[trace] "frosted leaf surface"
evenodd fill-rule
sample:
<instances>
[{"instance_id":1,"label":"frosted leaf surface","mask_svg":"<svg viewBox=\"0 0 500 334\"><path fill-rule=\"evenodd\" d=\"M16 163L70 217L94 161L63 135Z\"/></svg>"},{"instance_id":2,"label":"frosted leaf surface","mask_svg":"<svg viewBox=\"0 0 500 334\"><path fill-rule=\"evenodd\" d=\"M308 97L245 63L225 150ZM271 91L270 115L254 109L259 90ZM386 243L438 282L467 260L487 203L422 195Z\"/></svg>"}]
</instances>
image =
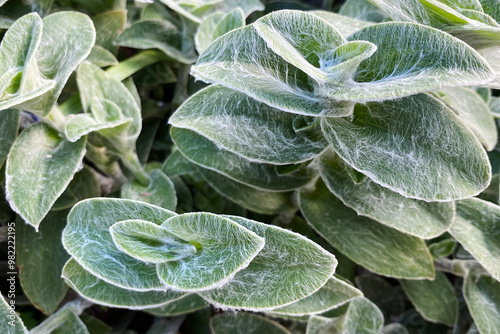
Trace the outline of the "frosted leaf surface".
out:
<instances>
[{"instance_id":1,"label":"frosted leaf surface","mask_svg":"<svg viewBox=\"0 0 500 334\"><path fill-rule=\"evenodd\" d=\"M144 310L155 315L164 317L168 316L171 317L194 312L201 309L207 307L207 303L199 296L196 294L189 294L180 299L173 301L159 307L148 309Z\"/></svg>"},{"instance_id":2,"label":"frosted leaf surface","mask_svg":"<svg viewBox=\"0 0 500 334\"><path fill-rule=\"evenodd\" d=\"M458 313L458 301L456 296L454 287L443 273L436 271L436 275L434 280L401 280L400 282L408 297L414 306L424 318L429 321L452 325L457 321Z\"/></svg>"},{"instance_id":3,"label":"frosted leaf surface","mask_svg":"<svg viewBox=\"0 0 500 334\"><path fill-rule=\"evenodd\" d=\"M120 34L115 43L117 45L140 49L149 49L154 48L158 49L174 60L178 61L185 64L189 64L196 61L196 57L193 43L172 23L168 21L153 20L151 21L141 21L134 24Z\"/></svg>"},{"instance_id":4,"label":"frosted leaf surface","mask_svg":"<svg viewBox=\"0 0 500 334\"><path fill-rule=\"evenodd\" d=\"M377 46L377 50L372 56L361 62L354 75L353 80L346 82L342 85L335 84L319 88L320 94L339 100L346 100L359 102L376 101L415 94L425 91L435 90L447 86L467 86L484 84L493 79L494 74L491 68L481 56L473 49L462 41L436 29L417 24L400 22L390 22L370 26L356 32L348 37L348 41L365 41L370 42Z\"/></svg>"},{"instance_id":5,"label":"frosted leaf surface","mask_svg":"<svg viewBox=\"0 0 500 334\"><path fill-rule=\"evenodd\" d=\"M94 45L90 53L86 59L86 61L90 62L100 67L104 67L116 65L118 64L118 60L116 58L111 52L104 48L98 45Z\"/></svg>"},{"instance_id":6,"label":"frosted leaf surface","mask_svg":"<svg viewBox=\"0 0 500 334\"><path fill-rule=\"evenodd\" d=\"M62 276L70 287L85 298L97 304L112 307L134 309L144 309L162 305L176 300L181 298L186 294L169 290L163 291L137 291L121 288L106 282L93 275L87 271L72 258L66 264L63 269Z\"/></svg>"},{"instance_id":7,"label":"frosted leaf surface","mask_svg":"<svg viewBox=\"0 0 500 334\"><path fill-rule=\"evenodd\" d=\"M360 216L353 210L347 207L327 189L321 179L312 192L304 191L300 193L300 207L304 216L312 227L327 241L344 254L355 262L378 274L391 277L414 279L423 278L432 278L434 275L433 260L423 240L403 233L378 223L366 217Z\"/></svg>"},{"instance_id":8,"label":"frosted leaf surface","mask_svg":"<svg viewBox=\"0 0 500 334\"><path fill-rule=\"evenodd\" d=\"M187 159L179 150L174 150L169 156L162 167L163 172L168 176L172 177L180 175L191 174L196 173L197 171L196 165Z\"/></svg>"},{"instance_id":9,"label":"frosted leaf surface","mask_svg":"<svg viewBox=\"0 0 500 334\"><path fill-rule=\"evenodd\" d=\"M375 5L387 14L392 20L397 21L406 21L424 24L429 25L429 18L426 11L422 6L420 0L368 0Z\"/></svg>"},{"instance_id":10,"label":"frosted leaf surface","mask_svg":"<svg viewBox=\"0 0 500 334\"><path fill-rule=\"evenodd\" d=\"M355 19L367 21L376 23L377 22L382 22L387 21L388 17L384 12L373 4L368 0L348 0L344 2L339 10L339 14L343 16L350 17Z\"/></svg>"},{"instance_id":11,"label":"frosted leaf surface","mask_svg":"<svg viewBox=\"0 0 500 334\"><path fill-rule=\"evenodd\" d=\"M278 227L257 222L240 217L228 216L232 220L254 232L265 239L265 245L261 252L254 258L247 268L237 273L230 282L219 288L203 292L200 295L216 307L252 310L262 310L271 309L286 305L311 295L327 282L332 275L337 265L337 261L334 256L313 242L300 235Z\"/></svg>"},{"instance_id":12,"label":"frosted leaf surface","mask_svg":"<svg viewBox=\"0 0 500 334\"><path fill-rule=\"evenodd\" d=\"M199 54L202 54L213 41L219 37L232 30L245 26L245 17L241 8L236 8L225 15L219 12L213 14L205 18L200 25L195 36L195 42L196 48Z\"/></svg>"},{"instance_id":13,"label":"frosted leaf surface","mask_svg":"<svg viewBox=\"0 0 500 334\"><path fill-rule=\"evenodd\" d=\"M200 135L195 132L190 130L173 127L171 131L172 138L175 143L184 156L192 162L210 170L215 171L234 180L263 190L282 191L286 191L299 188L310 182L317 175L311 168L302 168L294 172L283 175L278 173L275 165L256 163L248 160L236 154L217 146L215 143Z\"/></svg>"},{"instance_id":14,"label":"frosted leaf surface","mask_svg":"<svg viewBox=\"0 0 500 334\"><path fill-rule=\"evenodd\" d=\"M85 154L86 137L72 143L58 136L58 133L42 123L36 123L24 130L13 146L7 159L6 168L6 194L12 209L16 212L28 223L38 229L38 225L49 211L58 198L64 191L72 179L74 175L81 167L82 160Z\"/></svg>"},{"instance_id":15,"label":"frosted leaf surface","mask_svg":"<svg viewBox=\"0 0 500 334\"><path fill-rule=\"evenodd\" d=\"M20 118L20 114L19 110L10 109L0 111L0 168L1 168L6 159L9 152L17 137L18 132L19 128Z\"/></svg>"},{"instance_id":16,"label":"frosted leaf surface","mask_svg":"<svg viewBox=\"0 0 500 334\"><path fill-rule=\"evenodd\" d=\"M13 322L14 326L9 324L10 318L8 318L11 314L11 310L10 306L2 295L0 293L0 317L2 320L0 323L0 330L2 333L13 334L28 334L28 331L23 322L17 313L13 314L14 318Z\"/></svg>"},{"instance_id":17,"label":"frosted leaf surface","mask_svg":"<svg viewBox=\"0 0 500 334\"><path fill-rule=\"evenodd\" d=\"M500 259L500 206L475 198L457 201L457 214L450 229L452 235L495 279L500 280L500 269L499 265Z\"/></svg>"},{"instance_id":18,"label":"frosted leaf surface","mask_svg":"<svg viewBox=\"0 0 500 334\"><path fill-rule=\"evenodd\" d=\"M107 11L92 17L93 22L96 29L96 42L95 44L103 47L108 50L114 54L116 54L118 50L118 47L114 45L114 43L119 35L125 28L127 21L127 14L126 10L120 9L115 10Z\"/></svg>"},{"instance_id":19,"label":"frosted leaf surface","mask_svg":"<svg viewBox=\"0 0 500 334\"><path fill-rule=\"evenodd\" d=\"M115 245L108 229L116 222L133 219L145 220L160 225L169 218L176 215L174 212L142 202L130 200L97 198L82 201L73 207L68 217L68 224L63 233L63 245L68 252L83 268L99 278L111 284L127 289L140 291L149 290L160 290L165 289L164 285L157 276L155 264L148 264L133 258L119 250Z\"/></svg>"},{"instance_id":20,"label":"frosted leaf surface","mask_svg":"<svg viewBox=\"0 0 500 334\"><path fill-rule=\"evenodd\" d=\"M491 176L491 170L486 153L476 138L449 108L438 100L427 95L421 94L405 98L356 106L353 120L337 118L322 118L322 126L324 134L339 156L352 167L366 175L375 182L406 197L430 201L448 201L465 198L478 194L488 186Z\"/></svg>"},{"instance_id":21,"label":"frosted leaf surface","mask_svg":"<svg viewBox=\"0 0 500 334\"><path fill-rule=\"evenodd\" d=\"M196 65L192 67L192 74L201 80L212 83L220 83L228 87L242 92L273 107L293 113L309 115L318 115L330 112L328 104L316 96L314 87L305 73L287 62L273 51L259 35L253 25L251 25L246 27L234 30L213 42L199 58Z\"/></svg>"},{"instance_id":22,"label":"frosted leaf surface","mask_svg":"<svg viewBox=\"0 0 500 334\"><path fill-rule=\"evenodd\" d=\"M285 113L253 99L246 95L219 85L212 85L200 91L188 99L175 113L169 121L173 126L194 131L214 142L222 148L240 155L254 162L277 164L287 164L308 161L327 147L327 142L319 131L294 131L294 121L297 116L290 113Z\"/></svg>"},{"instance_id":23,"label":"frosted leaf surface","mask_svg":"<svg viewBox=\"0 0 500 334\"><path fill-rule=\"evenodd\" d=\"M255 314L243 313L239 313L235 315L228 314L224 315L217 315L210 320L210 326L212 334L260 334L264 333L269 334L292 334L285 327L274 321Z\"/></svg>"},{"instance_id":24,"label":"frosted leaf surface","mask_svg":"<svg viewBox=\"0 0 500 334\"><path fill-rule=\"evenodd\" d=\"M472 90L468 88L456 87L458 88L448 88L440 90L439 93L445 94L442 98L445 103L455 112L463 123L469 128L488 151L493 150L497 144L498 138L497 128L494 119L490 113L490 109L482 97Z\"/></svg>"},{"instance_id":25,"label":"frosted leaf surface","mask_svg":"<svg viewBox=\"0 0 500 334\"><path fill-rule=\"evenodd\" d=\"M368 179L360 183L355 183L350 176L349 168L331 149L321 155L320 164L321 175L328 189L346 205L361 215L366 216L396 230L425 239L434 238L447 231L454 217L454 206L453 202L438 203L434 202L431 203L404 197Z\"/></svg>"},{"instance_id":26,"label":"frosted leaf surface","mask_svg":"<svg viewBox=\"0 0 500 334\"><path fill-rule=\"evenodd\" d=\"M358 297L350 302L349 306L344 318L342 329L342 334L358 334L360 331L368 333L380 333L381 330L384 323L384 315L376 305L368 299L364 297Z\"/></svg>"},{"instance_id":27,"label":"frosted leaf surface","mask_svg":"<svg viewBox=\"0 0 500 334\"><path fill-rule=\"evenodd\" d=\"M315 10L313 11L309 11L309 13L313 14L323 19L333 26L344 38L350 37L349 36L359 30L372 25L374 23L350 17L327 11L319 10Z\"/></svg>"},{"instance_id":28,"label":"frosted leaf surface","mask_svg":"<svg viewBox=\"0 0 500 334\"><path fill-rule=\"evenodd\" d=\"M110 227L110 233L117 248L129 255L143 262L160 263L170 261L174 261L195 254L197 250L195 246L176 237L165 229L158 225L147 221L137 220L127 220L116 223Z\"/></svg>"},{"instance_id":29,"label":"frosted leaf surface","mask_svg":"<svg viewBox=\"0 0 500 334\"><path fill-rule=\"evenodd\" d=\"M174 211L177 205L177 198L175 188L173 183L161 170L157 169L150 172L150 178L148 186L144 186L137 181L130 181L124 184L121 189L121 197L144 202L159 206L166 209Z\"/></svg>"},{"instance_id":30,"label":"frosted leaf surface","mask_svg":"<svg viewBox=\"0 0 500 334\"><path fill-rule=\"evenodd\" d=\"M339 279L332 277L317 291L311 295L292 304L272 310L272 314L284 314L297 316L322 313L346 303L353 299L362 295L362 292L351 285Z\"/></svg>"},{"instance_id":31,"label":"frosted leaf surface","mask_svg":"<svg viewBox=\"0 0 500 334\"><path fill-rule=\"evenodd\" d=\"M296 210L296 206L291 202L292 192L280 192L261 190L231 179L215 172L198 166L198 170L211 186L224 196L243 207L256 212L269 215L287 212L292 212Z\"/></svg>"},{"instance_id":32,"label":"frosted leaf surface","mask_svg":"<svg viewBox=\"0 0 500 334\"><path fill-rule=\"evenodd\" d=\"M254 24L255 28L261 37L273 51L289 63L303 71L319 83L326 81L328 79L321 69L330 57L331 50L347 42L338 31L324 20L317 16L306 12L285 10L269 14L260 19Z\"/></svg>"},{"instance_id":33,"label":"frosted leaf surface","mask_svg":"<svg viewBox=\"0 0 500 334\"><path fill-rule=\"evenodd\" d=\"M116 120L120 118L116 113L116 107L118 107L123 117L132 119L130 126L126 130L126 137L130 140L135 140L139 135L141 128L141 115L140 108L132 94L123 83L110 77L109 75L97 66L88 62L84 62L80 66L77 72L77 82L83 108L85 112L91 112L98 123L103 123ZM101 108L94 105L98 102L103 104ZM115 106L112 109L111 103ZM101 116L96 118L99 114Z\"/></svg>"},{"instance_id":34,"label":"frosted leaf surface","mask_svg":"<svg viewBox=\"0 0 500 334\"><path fill-rule=\"evenodd\" d=\"M182 240L196 245L196 254L178 259L177 261L160 263L157 266L158 276L171 288L182 291L200 291L207 290L222 286L232 279L235 274L246 267L264 247L265 241L262 237L229 219L209 213L190 213L169 218L162 226L167 231Z\"/></svg>"},{"instance_id":35,"label":"frosted leaf surface","mask_svg":"<svg viewBox=\"0 0 500 334\"><path fill-rule=\"evenodd\" d=\"M468 308L475 323L480 333L496 334L500 333L500 282L489 276L479 267L473 267L467 274L464 281L463 292Z\"/></svg>"},{"instance_id":36,"label":"frosted leaf surface","mask_svg":"<svg viewBox=\"0 0 500 334\"><path fill-rule=\"evenodd\" d=\"M316 316L312 315L308 320L306 330L306 334L342 334L341 327L343 317L331 318L320 316Z\"/></svg>"}]
</instances>

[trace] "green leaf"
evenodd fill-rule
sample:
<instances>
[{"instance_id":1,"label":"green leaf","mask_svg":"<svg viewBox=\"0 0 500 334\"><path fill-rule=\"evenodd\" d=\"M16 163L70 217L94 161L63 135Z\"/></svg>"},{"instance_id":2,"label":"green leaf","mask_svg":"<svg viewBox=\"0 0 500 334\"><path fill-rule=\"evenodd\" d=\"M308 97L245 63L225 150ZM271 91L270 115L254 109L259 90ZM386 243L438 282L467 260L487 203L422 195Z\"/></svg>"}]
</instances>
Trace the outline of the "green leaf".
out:
<instances>
[{"instance_id":1,"label":"green leaf","mask_svg":"<svg viewBox=\"0 0 500 334\"><path fill-rule=\"evenodd\" d=\"M164 285L159 279L156 272L156 265L144 263L133 258L117 249L110 234L109 229L116 222L133 219L144 220L160 225L169 218L177 214L165 209L142 202L122 199L109 199L99 198L84 200L74 206L68 217L68 223L63 233L63 245L70 255L87 271L106 282L122 288L139 291L164 289Z\"/></svg>"},{"instance_id":2,"label":"green leaf","mask_svg":"<svg viewBox=\"0 0 500 334\"><path fill-rule=\"evenodd\" d=\"M159 206L166 209L174 211L177 205L177 199L174 185L170 179L159 169L156 169L150 172L150 178L148 186L143 186L139 181L129 181L122 186L121 193L121 197L145 202Z\"/></svg>"},{"instance_id":3,"label":"green leaf","mask_svg":"<svg viewBox=\"0 0 500 334\"><path fill-rule=\"evenodd\" d=\"M498 135L495 121L490 112L490 110L483 98L471 89L458 87L459 88L448 88L440 90L440 93L445 94L442 97L443 101L454 111L455 111L461 121L469 128L488 151L494 150L498 140Z\"/></svg>"},{"instance_id":4,"label":"green leaf","mask_svg":"<svg viewBox=\"0 0 500 334\"><path fill-rule=\"evenodd\" d=\"M212 85L191 96L176 112L169 121L173 126L194 131L214 142L224 149L245 157L249 160L256 162L276 164L284 164L297 163L309 160L324 150L327 145L326 141L318 131L295 131L294 126L295 115L278 110L238 92L219 85Z\"/></svg>"},{"instance_id":5,"label":"green leaf","mask_svg":"<svg viewBox=\"0 0 500 334\"><path fill-rule=\"evenodd\" d=\"M355 288L351 285L344 282L343 280L332 277L317 291L311 295L292 304L272 310L271 314L282 314L298 316L322 313L346 303L353 299L362 295L362 292Z\"/></svg>"},{"instance_id":6,"label":"green leaf","mask_svg":"<svg viewBox=\"0 0 500 334\"><path fill-rule=\"evenodd\" d=\"M92 19L94 23L96 30L96 40L95 44L101 46L115 54L118 48L114 44L116 40L120 34L125 28L127 20L127 12L124 10L115 10L111 11L108 11L95 16Z\"/></svg>"},{"instance_id":7,"label":"green leaf","mask_svg":"<svg viewBox=\"0 0 500 334\"><path fill-rule=\"evenodd\" d=\"M99 197L101 193L100 185L95 173L89 166L84 166L84 168L75 174L73 179L64 192L57 200L52 207L51 211L66 209L71 207L79 201L85 199L95 197Z\"/></svg>"},{"instance_id":8,"label":"green leaf","mask_svg":"<svg viewBox=\"0 0 500 334\"><path fill-rule=\"evenodd\" d=\"M19 267L19 277L23 291L32 303L33 305L46 314L50 314L54 312L66 293L67 287L64 281L61 277L62 268L69 257L62 245L61 240L62 231L66 224L66 218L68 211L61 211L51 212L46 216L38 233L32 228L19 219L16 222L16 242L17 264Z\"/></svg>"},{"instance_id":9,"label":"green leaf","mask_svg":"<svg viewBox=\"0 0 500 334\"><path fill-rule=\"evenodd\" d=\"M333 26L345 39L355 32L369 26L373 25L373 23L359 19L350 17L327 11L319 10L316 10L308 12L323 19Z\"/></svg>"},{"instance_id":10,"label":"green leaf","mask_svg":"<svg viewBox=\"0 0 500 334\"><path fill-rule=\"evenodd\" d=\"M378 274L391 277L414 279L419 278L434 278L434 271L432 258L424 243L421 239L405 234L376 222L366 217L360 216L353 210L348 208L325 187L324 183L320 180L313 191L303 190L300 195L300 207L304 216L316 231L337 249L355 262Z\"/></svg>"},{"instance_id":11,"label":"green leaf","mask_svg":"<svg viewBox=\"0 0 500 334\"><path fill-rule=\"evenodd\" d=\"M180 291L203 291L222 286L232 279L236 273L245 268L264 247L265 240L253 232L246 229L230 219L207 213L191 213L169 218L161 226L175 236L196 246L197 252L193 255L178 259L177 261L160 263L157 266L158 276L168 286Z\"/></svg>"},{"instance_id":12,"label":"green leaf","mask_svg":"<svg viewBox=\"0 0 500 334\"><path fill-rule=\"evenodd\" d=\"M72 143L59 137L57 133L46 125L41 123L36 123L23 131L12 148L7 160L6 169L6 194L12 209L16 212L28 223L38 229L40 223L57 199L64 191L77 171L82 168L82 160L85 153L86 137Z\"/></svg>"},{"instance_id":13,"label":"green leaf","mask_svg":"<svg viewBox=\"0 0 500 334\"><path fill-rule=\"evenodd\" d=\"M241 217L229 216L231 220L254 232L265 239L265 246L261 251L252 261L247 268L237 273L231 281L220 288L202 292L201 296L215 306L223 308L234 308L248 310L267 310L287 305L312 294L325 284L334 272L337 262L334 256L313 242L300 235L278 227L249 220Z\"/></svg>"},{"instance_id":14,"label":"green leaf","mask_svg":"<svg viewBox=\"0 0 500 334\"><path fill-rule=\"evenodd\" d=\"M495 279L500 280L500 268L498 264L500 260L500 206L475 198L457 201L457 213L453 223L450 229L450 233Z\"/></svg>"},{"instance_id":15,"label":"green leaf","mask_svg":"<svg viewBox=\"0 0 500 334\"><path fill-rule=\"evenodd\" d=\"M254 24L255 28L261 37L273 51L289 63L303 71L320 84L328 80L328 78L322 70L324 67L328 67L331 56L331 50L347 42L338 31L324 20L315 15L306 12L296 11L284 10L269 14L260 19Z\"/></svg>"},{"instance_id":16,"label":"green leaf","mask_svg":"<svg viewBox=\"0 0 500 334\"><path fill-rule=\"evenodd\" d=\"M191 313L207 307L207 303L199 296L195 294L188 294L188 295L178 300L170 302L162 306L145 310L145 311L157 316L168 317L176 316Z\"/></svg>"},{"instance_id":17,"label":"green leaf","mask_svg":"<svg viewBox=\"0 0 500 334\"><path fill-rule=\"evenodd\" d=\"M62 276L70 287L85 298L97 304L112 307L134 309L144 309L161 306L179 299L186 295L185 293L176 292L169 290L147 291L138 291L121 288L106 282L93 275L84 269L79 263L72 258L65 264L62 272Z\"/></svg>"},{"instance_id":18,"label":"green leaf","mask_svg":"<svg viewBox=\"0 0 500 334\"><path fill-rule=\"evenodd\" d=\"M438 259L441 258L446 257L452 254L456 247L457 243L454 239L450 238L434 243L430 244L428 247L434 259Z\"/></svg>"},{"instance_id":19,"label":"green leaf","mask_svg":"<svg viewBox=\"0 0 500 334\"><path fill-rule=\"evenodd\" d=\"M329 190L347 206L354 210L360 215L366 216L396 230L425 239L436 237L446 231L451 224L455 213L453 202L444 203L428 202L407 198L377 184L369 179L359 183L354 182L350 176L349 167L330 149L320 156L320 169L322 178Z\"/></svg>"},{"instance_id":20,"label":"green leaf","mask_svg":"<svg viewBox=\"0 0 500 334\"><path fill-rule=\"evenodd\" d=\"M473 319L480 333L496 334L500 333L500 282L487 275L482 269L475 267L469 271L464 280L463 291L466 302Z\"/></svg>"},{"instance_id":21,"label":"green leaf","mask_svg":"<svg viewBox=\"0 0 500 334\"><path fill-rule=\"evenodd\" d=\"M351 80L340 84L330 84L320 88L319 94L329 96L334 99L360 102L377 101L416 94L425 91L435 90L447 86L467 86L484 84L493 79L494 75L492 69L478 53L465 43L445 33L429 27L412 23L390 22L370 26L356 32L348 38L348 41L365 41L370 42L377 46L376 52L370 57L361 62Z\"/></svg>"},{"instance_id":22,"label":"green leaf","mask_svg":"<svg viewBox=\"0 0 500 334\"><path fill-rule=\"evenodd\" d=\"M259 35L254 27L252 25L234 30L215 40L199 58L196 65L192 67L192 74L197 78L209 83L220 83L228 87L242 92L272 107L292 113L307 115L315 115L328 114L330 110L329 101L322 101L315 94L313 85L308 82L308 75L287 62L274 52Z\"/></svg>"},{"instance_id":23,"label":"green leaf","mask_svg":"<svg viewBox=\"0 0 500 334\"><path fill-rule=\"evenodd\" d=\"M172 177L180 175L192 174L197 172L196 165L189 161L179 150L174 150L169 156L165 162L162 169L166 176Z\"/></svg>"},{"instance_id":24,"label":"green leaf","mask_svg":"<svg viewBox=\"0 0 500 334\"><path fill-rule=\"evenodd\" d=\"M172 127L171 132L172 138L182 154L190 161L205 168L219 173L234 180L262 190L283 191L287 191L299 188L312 181L316 174L311 168L301 168L294 172L285 174L278 173L275 165L256 163L248 160L236 154L222 148L213 142L191 130Z\"/></svg>"},{"instance_id":25,"label":"green leaf","mask_svg":"<svg viewBox=\"0 0 500 334\"><path fill-rule=\"evenodd\" d=\"M15 306L15 301L13 298L11 304L8 303L2 295L0 295L0 318L4 320L0 322L0 332L8 334L28 334L28 329L24 326L23 322L19 316L14 310Z\"/></svg>"},{"instance_id":26,"label":"green leaf","mask_svg":"<svg viewBox=\"0 0 500 334\"><path fill-rule=\"evenodd\" d=\"M346 17L373 22L382 22L387 21L388 18L387 15L368 0L346 0L343 4L339 10L339 14Z\"/></svg>"},{"instance_id":27,"label":"green leaf","mask_svg":"<svg viewBox=\"0 0 500 334\"><path fill-rule=\"evenodd\" d=\"M358 297L350 302L349 306L345 315L342 327L342 334L372 333L380 333L381 330L384 323L384 316L377 306L365 297Z\"/></svg>"},{"instance_id":28,"label":"green leaf","mask_svg":"<svg viewBox=\"0 0 500 334\"><path fill-rule=\"evenodd\" d=\"M278 323L258 315L246 313L240 313L236 315L218 315L211 319L210 323L210 327L213 334L258 334L262 333L271 334L292 334L287 329Z\"/></svg>"},{"instance_id":29,"label":"green leaf","mask_svg":"<svg viewBox=\"0 0 500 334\"><path fill-rule=\"evenodd\" d=\"M351 166L377 183L406 197L430 201L448 201L465 198L478 194L488 186L491 176L491 171L485 151L475 137L449 108L439 101L427 95L421 94L410 97L382 102L374 102L356 106L353 120L337 118L322 118L322 127L324 134L339 156Z\"/></svg>"},{"instance_id":30,"label":"green leaf","mask_svg":"<svg viewBox=\"0 0 500 334\"><path fill-rule=\"evenodd\" d=\"M245 17L241 8L236 8L225 15L219 12L213 14L205 18L200 25L195 36L195 42L196 48L199 54L202 54L213 41L231 30L245 26Z\"/></svg>"},{"instance_id":31,"label":"green leaf","mask_svg":"<svg viewBox=\"0 0 500 334\"><path fill-rule=\"evenodd\" d=\"M420 23L424 24L429 25L429 18L427 13L421 4L420 0L368 0L375 5L387 14L392 20L399 21L406 21Z\"/></svg>"},{"instance_id":32,"label":"green leaf","mask_svg":"<svg viewBox=\"0 0 500 334\"><path fill-rule=\"evenodd\" d=\"M0 168L2 167L12 146L16 140L19 128L20 118L20 114L19 110L8 109L0 111Z\"/></svg>"},{"instance_id":33,"label":"green leaf","mask_svg":"<svg viewBox=\"0 0 500 334\"><path fill-rule=\"evenodd\" d=\"M260 190L237 181L228 178L216 172L200 167L197 169L213 188L233 202L238 204L247 209L264 214L276 214L286 212L292 212L296 209L295 205L291 202L292 192L279 192Z\"/></svg>"},{"instance_id":34,"label":"green leaf","mask_svg":"<svg viewBox=\"0 0 500 334\"><path fill-rule=\"evenodd\" d=\"M86 61L90 62L100 67L105 67L109 66L118 65L118 61L112 53L103 47L98 45L94 45L91 51L91 52L86 59Z\"/></svg>"},{"instance_id":35,"label":"green leaf","mask_svg":"<svg viewBox=\"0 0 500 334\"><path fill-rule=\"evenodd\" d=\"M169 261L176 261L185 257L195 254L197 250L195 246L176 237L163 228L156 224L145 221L137 220L128 220L115 223L110 228L110 233L117 248L132 257L144 262L161 263Z\"/></svg>"},{"instance_id":36,"label":"green leaf","mask_svg":"<svg viewBox=\"0 0 500 334\"><path fill-rule=\"evenodd\" d=\"M401 280L400 282L408 297L422 317L428 321L452 325L457 321L458 313L458 302L454 288L445 275L437 270L435 280Z\"/></svg>"},{"instance_id":37,"label":"green leaf","mask_svg":"<svg viewBox=\"0 0 500 334\"><path fill-rule=\"evenodd\" d=\"M392 323L387 325L382 329L382 333L385 334L409 334L408 329L401 324L399 323Z\"/></svg>"},{"instance_id":38,"label":"green leaf","mask_svg":"<svg viewBox=\"0 0 500 334\"><path fill-rule=\"evenodd\" d=\"M188 40L186 36L172 23L167 21L152 20L154 21L141 21L134 24L121 33L115 43L117 45L141 49L158 49L174 60L178 61L185 64L190 64L196 61L193 42Z\"/></svg>"}]
</instances>

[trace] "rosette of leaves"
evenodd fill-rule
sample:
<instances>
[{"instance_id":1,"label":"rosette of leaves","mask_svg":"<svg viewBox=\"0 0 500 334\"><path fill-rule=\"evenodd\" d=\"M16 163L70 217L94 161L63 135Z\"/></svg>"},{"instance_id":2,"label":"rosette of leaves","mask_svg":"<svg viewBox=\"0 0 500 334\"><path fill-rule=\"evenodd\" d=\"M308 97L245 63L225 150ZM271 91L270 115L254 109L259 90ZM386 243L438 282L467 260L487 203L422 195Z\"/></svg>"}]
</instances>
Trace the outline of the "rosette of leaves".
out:
<instances>
[{"instance_id":1,"label":"rosette of leaves","mask_svg":"<svg viewBox=\"0 0 500 334\"><path fill-rule=\"evenodd\" d=\"M158 314L172 303L188 298L197 298L224 309L273 310L280 313L301 315L319 313L347 302L361 294L357 289L332 276L337 264L335 257L313 242L300 235L281 228L234 216L225 216L206 213L190 213L178 215L173 212L147 203L129 200L96 198L79 202L70 212L67 225L63 233L63 244L71 257L62 271L67 284L84 297L98 304L135 309L145 309Z\"/></svg>"}]
</instances>

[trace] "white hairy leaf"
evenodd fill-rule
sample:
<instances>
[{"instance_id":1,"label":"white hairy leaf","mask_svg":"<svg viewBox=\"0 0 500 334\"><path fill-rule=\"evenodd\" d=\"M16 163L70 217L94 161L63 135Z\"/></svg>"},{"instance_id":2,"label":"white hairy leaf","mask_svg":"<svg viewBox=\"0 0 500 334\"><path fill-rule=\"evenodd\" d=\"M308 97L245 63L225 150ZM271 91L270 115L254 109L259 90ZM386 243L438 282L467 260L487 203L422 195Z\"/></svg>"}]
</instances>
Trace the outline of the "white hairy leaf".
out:
<instances>
[{"instance_id":1,"label":"white hairy leaf","mask_svg":"<svg viewBox=\"0 0 500 334\"><path fill-rule=\"evenodd\" d=\"M207 303L200 296L196 294L189 294L179 299L158 307L149 309L145 309L145 311L154 315L158 316L167 317L171 317L191 313L207 307Z\"/></svg>"},{"instance_id":2,"label":"white hairy leaf","mask_svg":"<svg viewBox=\"0 0 500 334\"><path fill-rule=\"evenodd\" d=\"M240 28L245 26L245 15L241 8L238 7L225 15L220 12L215 13L205 18L200 25L195 36L195 40L196 48L199 54L202 54L215 39L234 29Z\"/></svg>"},{"instance_id":3,"label":"white hairy leaf","mask_svg":"<svg viewBox=\"0 0 500 334\"><path fill-rule=\"evenodd\" d=\"M236 315L232 315L228 314L224 315L219 315L211 318L210 327L213 334L259 334L263 333L270 334L292 334L284 327L276 322L258 315L246 313L239 313Z\"/></svg>"},{"instance_id":4,"label":"white hairy leaf","mask_svg":"<svg viewBox=\"0 0 500 334\"><path fill-rule=\"evenodd\" d=\"M350 17L327 11L321 10L316 10L308 12L323 19L333 26L344 38L350 37L349 36L357 31L369 26L373 25L374 23Z\"/></svg>"}]
</instances>

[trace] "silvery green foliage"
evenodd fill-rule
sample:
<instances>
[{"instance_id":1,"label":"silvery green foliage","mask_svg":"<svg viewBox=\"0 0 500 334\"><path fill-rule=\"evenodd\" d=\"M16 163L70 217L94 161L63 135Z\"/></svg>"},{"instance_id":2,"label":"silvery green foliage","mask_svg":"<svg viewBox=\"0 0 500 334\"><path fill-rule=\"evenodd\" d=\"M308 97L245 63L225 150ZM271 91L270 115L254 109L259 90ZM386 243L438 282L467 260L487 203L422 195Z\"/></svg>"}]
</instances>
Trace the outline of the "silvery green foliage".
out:
<instances>
[{"instance_id":1,"label":"silvery green foliage","mask_svg":"<svg viewBox=\"0 0 500 334\"><path fill-rule=\"evenodd\" d=\"M226 14L219 12L217 12L207 17L200 23L195 37L196 49L200 55L209 45L213 41L224 34L234 29L242 27L245 25L245 15L242 9L239 7Z\"/></svg>"},{"instance_id":2,"label":"silvery green foliage","mask_svg":"<svg viewBox=\"0 0 500 334\"><path fill-rule=\"evenodd\" d=\"M2 333L13 334L28 334L28 330L24 325L18 314L14 311L11 311L11 304L8 303L2 295L0 295L0 316L2 320L0 323L0 329Z\"/></svg>"},{"instance_id":3,"label":"silvery green foliage","mask_svg":"<svg viewBox=\"0 0 500 334\"><path fill-rule=\"evenodd\" d=\"M292 334L287 329L278 323L257 315L246 313L240 313L236 316L228 315L220 315L211 319L210 325L212 333L217 334L257 334L261 333L274 334Z\"/></svg>"},{"instance_id":4,"label":"silvery green foliage","mask_svg":"<svg viewBox=\"0 0 500 334\"><path fill-rule=\"evenodd\" d=\"M145 203L131 200L98 198L82 201L73 208L68 217L68 224L63 233L63 245L72 257L64 267L63 276L71 287L87 299L105 305L138 309L161 307L184 296L186 292L196 292L210 303L225 308L256 310L272 309L293 303L318 291L318 295L311 298L320 300L334 288L337 292L338 304L345 302L359 294L357 290L337 280L328 291L320 290L329 280L337 263L335 257L316 244L302 236L280 228L233 216L222 216L206 213L191 213L178 215L168 210ZM303 305L296 305L292 311L307 314L318 311L316 307L306 300Z\"/></svg>"}]
</instances>

